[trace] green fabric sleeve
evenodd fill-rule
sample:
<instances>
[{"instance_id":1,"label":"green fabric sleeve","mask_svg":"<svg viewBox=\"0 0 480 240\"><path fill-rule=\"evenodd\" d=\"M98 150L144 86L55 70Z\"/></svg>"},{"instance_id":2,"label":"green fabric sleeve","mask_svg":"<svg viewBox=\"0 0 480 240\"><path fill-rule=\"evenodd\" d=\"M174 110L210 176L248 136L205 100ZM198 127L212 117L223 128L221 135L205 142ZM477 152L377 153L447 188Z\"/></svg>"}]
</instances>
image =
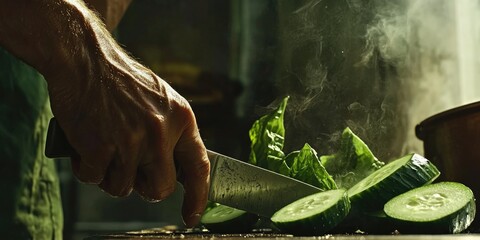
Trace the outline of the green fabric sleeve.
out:
<instances>
[{"instance_id":1,"label":"green fabric sleeve","mask_svg":"<svg viewBox=\"0 0 480 240\"><path fill-rule=\"evenodd\" d=\"M63 219L58 177L55 168L54 161L45 157L43 151L45 145L46 131L51 114L46 83L40 74L30 67L12 56L0 48L0 195L0 237L7 239L62 239Z\"/></svg>"}]
</instances>

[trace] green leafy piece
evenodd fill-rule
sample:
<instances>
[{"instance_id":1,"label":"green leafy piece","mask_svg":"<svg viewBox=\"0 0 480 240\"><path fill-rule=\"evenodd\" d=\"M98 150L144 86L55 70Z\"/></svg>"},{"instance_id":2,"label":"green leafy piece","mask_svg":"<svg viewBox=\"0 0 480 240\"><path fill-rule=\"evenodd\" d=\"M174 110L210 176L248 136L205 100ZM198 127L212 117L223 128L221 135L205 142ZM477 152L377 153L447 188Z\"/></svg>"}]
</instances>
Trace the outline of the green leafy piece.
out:
<instances>
[{"instance_id":1,"label":"green leafy piece","mask_svg":"<svg viewBox=\"0 0 480 240\"><path fill-rule=\"evenodd\" d=\"M376 170L382 167L384 163L378 160L373 154L366 144L347 127L342 134L339 151L335 154L331 155L321 156L320 160L327 170L333 177L338 186L344 188L349 188Z\"/></svg>"},{"instance_id":2,"label":"green leafy piece","mask_svg":"<svg viewBox=\"0 0 480 240\"><path fill-rule=\"evenodd\" d=\"M323 191L338 188L333 178L329 174L325 168L321 163L317 155L317 153L308 143L299 151L295 151L287 155L286 159L288 159L287 163L290 163L290 175L291 177L317 187L323 190Z\"/></svg>"},{"instance_id":3,"label":"green leafy piece","mask_svg":"<svg viewBox=\"0 0 480 240\"><path fill-rule=\"evenodd\" d=\"M283 151L285 133L284 122L284 113L289 97L287 96L282 101L276 110L269 114L262 117L255 122L249 132L251 143L251 151L249 159L249 163L271 170L284 175L289 175L289 169L284 160L285 155Z\"/></svg>"},{"instance_id":4,"label":"green leafy piece","mask_svg":"<svg viewBox=\"0 0 480 240\"><path fill-rule=\"evenodd\" d=\"M286 155L288 156L285 156L284 160L286 164L289 168L291 168L294 162L296 157L297 157L300 152L300 150L296 150L298 151L293 151L288 154Z\"/></svg>"}]
</instances>

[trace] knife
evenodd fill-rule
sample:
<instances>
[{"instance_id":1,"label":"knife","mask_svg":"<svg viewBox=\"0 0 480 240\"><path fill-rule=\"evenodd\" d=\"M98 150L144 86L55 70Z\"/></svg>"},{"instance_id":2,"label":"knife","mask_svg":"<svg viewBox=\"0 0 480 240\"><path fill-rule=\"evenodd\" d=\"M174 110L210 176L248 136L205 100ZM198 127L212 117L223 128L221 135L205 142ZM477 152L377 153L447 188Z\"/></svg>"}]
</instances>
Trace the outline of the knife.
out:
<instances>
[{"instance_id":1,"label":"knife","mask_svg":"<svg viewBox=\"0 0 480 240\"><path fill-rule=\"evenodd\" d=\"M266 217L270 217L281 208L294 201L301 198L321 191L321 189L294 179L218 153L207 149L208 157L211 165L210 180L211 182L208 200L239 209ZM77 153L69 143L63 131L58 124L54 117L50 121L47 135L45 155L50 158L69 157Z\"/></svg>"}]
</instances>

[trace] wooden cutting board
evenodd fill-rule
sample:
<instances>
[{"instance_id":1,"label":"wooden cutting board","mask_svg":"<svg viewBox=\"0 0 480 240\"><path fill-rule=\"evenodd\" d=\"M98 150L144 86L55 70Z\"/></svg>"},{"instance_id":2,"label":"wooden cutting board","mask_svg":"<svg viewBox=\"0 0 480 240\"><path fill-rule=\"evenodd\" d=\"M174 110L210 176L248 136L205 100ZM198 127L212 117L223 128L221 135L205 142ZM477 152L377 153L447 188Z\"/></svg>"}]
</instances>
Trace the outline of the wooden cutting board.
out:
<instances>
[{"instance_id":1,"label":"wooden cutting board","mask_svg":"<svg viewBox=\"0 0 480 240\"><path fill-rule=\"evenodd\" d=\"M214 240L237 240L260 239L268 240L272 239L279 240L291 240L295 239L308 240L320 240L324 239L333 240L480 240L480 234L462 234L440 235L329 235L319 236L299 237L290 235L278 234L164 234L146 233L142 234L128 233L126 234L115 234L90 237L85 240L106 240L125 239L134 240L157 239L191 239Z\"/></svg>"},{"instance_id":2,"label":"wooden cutting board","mask_svg":"<svg viewBox=\"0 0 480 240\"><path fill-rule=\"evenodd\" d=\"M422 234L424 235L403 235L399 234L383 235L351 234L353 235L340 234L336 235L310 236L295 236L287 234L281 234L273 232L271 229L255 229L252 233L238 234L228 234L210 233L206 230L197 228L189 229L180 229L175 226L166 226L161 228L154 228L136 231L125 232L123 233L92 236L85 239L88 240L111 240L120 239L138 240L153 239L191 239L214 240L237 240L260 239L269 240L273 239L278 240L292 240L296 239L307 240L364 240L446 240L480 240L480 233L474 232L476 233L456 234L434 235Z\"/></svg>"}]
</instances>

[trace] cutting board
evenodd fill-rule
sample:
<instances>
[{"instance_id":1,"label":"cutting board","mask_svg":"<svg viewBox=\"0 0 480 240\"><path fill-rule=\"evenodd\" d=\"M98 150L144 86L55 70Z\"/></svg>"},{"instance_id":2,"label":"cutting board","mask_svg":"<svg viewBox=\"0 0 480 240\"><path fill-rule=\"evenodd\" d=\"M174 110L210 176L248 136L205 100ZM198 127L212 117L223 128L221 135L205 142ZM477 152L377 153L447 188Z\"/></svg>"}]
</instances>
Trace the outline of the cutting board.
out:
<instances>
[{"instance_id":1,"label":"cutting board","mask_svg":"<svg viewBox=\"0 0 480 240\"><path fill-rule=\"evenodd\" d=\"M457 234L435 235L369 235L358 234L356 235L334 235L312 236L296 236L285 234L258 232L243 234L214 234L206 232L202 232L197 230L166 230L162 228L150 229L123 233L94 236L86 238L86 240L110 240L127 239L131 240L160 239L191 239L214 240L237 240L260 239L268 240L272 239L279 240L292 240L296 239L309 240L319 240L323 239L334 240L378 240L382 239L389 240L467 240L480 240L480 234Z\"/></svg>"}]
</instances>

